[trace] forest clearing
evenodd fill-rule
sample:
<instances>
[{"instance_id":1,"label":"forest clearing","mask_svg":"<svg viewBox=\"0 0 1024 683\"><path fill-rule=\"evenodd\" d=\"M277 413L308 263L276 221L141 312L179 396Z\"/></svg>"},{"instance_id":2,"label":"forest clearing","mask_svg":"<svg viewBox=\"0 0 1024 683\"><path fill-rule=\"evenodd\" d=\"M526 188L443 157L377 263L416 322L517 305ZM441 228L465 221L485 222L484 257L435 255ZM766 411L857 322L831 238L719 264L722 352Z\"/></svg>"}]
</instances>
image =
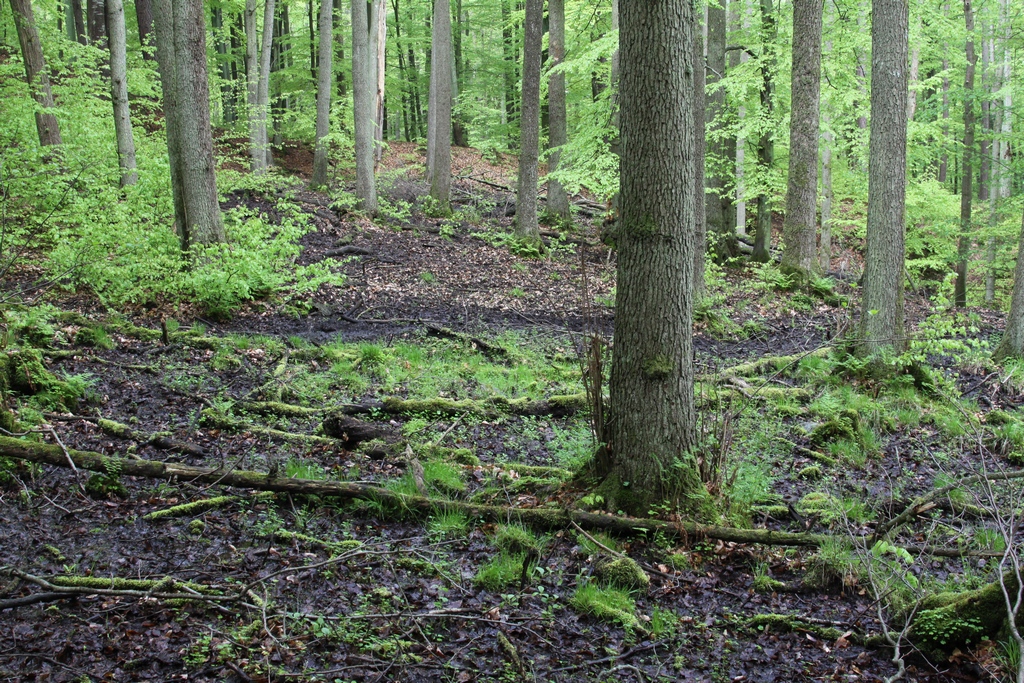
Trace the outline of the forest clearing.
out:
<instances>
[{"instance_id":1,"label":"forest clearing","mask_svg":"<svg viewBox=\"0 0 1024 683\"><path fill-rule=\"evenodd\" d=\"M1020 62L1019 10L998 0L940 8L900 0L604 3L474 0L429 3L135 0L132 17L119 0L12 0L0 28L0 681L1014 681L1024 683L1024 415L1024 252L1020 252L1021 178L1011 74Z\"/></svg>"}]
</instances>

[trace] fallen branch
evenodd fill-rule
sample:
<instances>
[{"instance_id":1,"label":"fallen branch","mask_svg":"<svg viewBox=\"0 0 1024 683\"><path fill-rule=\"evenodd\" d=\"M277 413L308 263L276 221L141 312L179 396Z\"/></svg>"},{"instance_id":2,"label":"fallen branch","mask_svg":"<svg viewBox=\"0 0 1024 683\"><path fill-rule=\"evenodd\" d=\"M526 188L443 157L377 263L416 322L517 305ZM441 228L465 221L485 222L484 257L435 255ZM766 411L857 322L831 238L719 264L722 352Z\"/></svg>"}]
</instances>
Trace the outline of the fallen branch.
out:
<instances>
[{"instance_id":1,"label":"fallen branch","mask_svg":"<svg viewBox=\"0 0 1024 683\"><path fill-rule=\"evenodd\" d=\"M491 356L499 356L506 359L511 355L508 349L496 344L492 344L478 337L474 337L468 334L457 332L448 328L431 325L427 324L425 329L429 335L457 340L467 344L478 349L486 355Z\"/></svg>"},{"instance_id":2,"label":"fallen branch","mask_svg":"<svg viewBox=\"0 0 1024 683\"><path fill-rule=\"evenodd\" d=\"M294 443L307 444L320 444L334 446L340 446L340 442L335 439L330 438L284 431L252 424L228 416L212 408L203 410L201 415L204 423L209 426L230 431L246 431L267 436Z\"/></svg>"},{"instance_id":3,"label":"fallen branch","mask_svg":"<svg viewBox=\"0 0 1024 683\"><path fill-rule=\"evenodd\" d=\"M482 505L397 493L384 488L360 483L272 477L258 472L196 467L175 463L113 458L98 453L68 449L70 458L80 469L102 472L119 471L123 475L153 478L186 480L198 483L215 483L231 487L376 501L427 514L435 513L440 509L458 510L470 517L495 522L517 521L539 529L562 529L574 522L583 528L627 536L661 531L670 537L711 538L738 543L756 543L770 545L817 546L830 537L816 534L783 532L766 529L743 529L705 525L693 522L669 522L653 519L640 519L568 509L545 509ZM68 467L68 460L59 447L0 436L0 455L63 467Z\"/></svg>"},{"instance_id":4,"label":"fallen branch","mask_svg":"<svg viewBox=\"0 0 1024 683\"><path fill-rule=\"evenodd\" d=\"M703 376L699 379L713 379L735 377L748 377L762 374L769 370L776 370L790 366L808 357L816 357L820 358L827 357L832 351L832 347L821 347L810 352L806 352L785 356L775 356L760 358L756 360L722 369L717 373Z\"/></svg>"},{"instance_id":5,"label":"fallen branch","mask_svg":"<svg viewBox=\"0 0 1024 683\"><path fill-rule=\"evenodd\" d=\"M95 424L102 432L115 437L135 441L142 445L150 445L161 450L167 450L197 457L204 457L208 454L203 448L197 445L172 439L165 433L159 433L148 434L133 429L129 426L109 419L88 416L68 415L63 415L52 413L44 413L44 416L51 420L62 421L85 421Z\"/></svg>"},{"instance_id":6,"label":"fallen branch","mask_svg":"<svg viewBox=\"0 0 1024 683\"><path fill-rule=\"evenodd\" d=\"M500 397L458 400L441 398L425 399L404 399L397 397L387 397L382 400L356 404L339 404L322 408L313 408L276 401L239 401L234 405L239 409L258 415L274 415L284 417L312 417L324 414L364 415L377 411L392 414L404 414L427 413L446 416L475 415L486 417L495 417L503 414L522 416L571 416L587 406L585 393L552 396L546 399L535 400L525 397L511 399Z\"/></svg>"},{"instance_id":7,"label":"fallen branch","mask_svg":"<svg viewBox=\"0 0 1024 683\"><path fill-rule=\"evenodd\" d=\"M368 256L374 254L371 250L366 248L350 245L324 251L324 257L335 257L351 255L358 256Z\"/></svg>"}]
</instances>

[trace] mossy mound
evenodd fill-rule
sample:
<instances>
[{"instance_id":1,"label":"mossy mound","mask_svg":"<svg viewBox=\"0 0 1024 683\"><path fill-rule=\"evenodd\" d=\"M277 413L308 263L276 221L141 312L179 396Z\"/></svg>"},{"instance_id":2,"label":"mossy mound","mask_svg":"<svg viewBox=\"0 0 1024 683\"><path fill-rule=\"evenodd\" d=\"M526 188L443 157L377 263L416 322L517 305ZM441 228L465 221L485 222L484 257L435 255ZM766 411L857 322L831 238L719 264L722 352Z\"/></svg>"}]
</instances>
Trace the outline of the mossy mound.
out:
<instances>
[{"instance_id":1,"label":"mossy mound","mask_svg":"<svg viewBox=\"0 0 1024 683\"><path fill-rule=\"evenodd\" d=\"M650 578L635 561L627 557L621 557L598 565L595 570L595 574L605 585L626 590L633 590L646 591L650 585Z\"/></svg>"},{"instance_id":2,"label":"mossy mound","mask_svg":"<svg viewBox=\"0 0 1024 683\"><path fill-rule=\"evenodd\" d=\"M93 474L85 484L85 492L91 497L95 499L107 499L112 497L121 498L126 498L128 494L127 490L117 477L101 474Z\"/></svg>"},{"instance_id":3,"label":"mossy mound","mask_svg":"<svg viewBox=\"0 0 1024 683\"><path fill-rule=\"evenodd\" d=\"M75 345L103 349L114 349L116 345L107 332L102 326L89 326L80 328L75 337Z\"/></svg>"},{"instance_id":4,"label":"mossy mound","mask_svg":"<svg viewBox=\"0 0 1024 683\"><path fill-rule=\"evenodd\" d=\"M856 411L848 409L843 411L837 416L817 426L810 432L809 437L812 444L818 447L824 446L841 439L848 439L860 443L860 417Z\"/></svg>"},{"instance_id":5,"label":"mossy mound","mask_svg":"<svg viewBox=\"0 0 1024 683\"><path fill-rule=\"evenodd\" d=\"M64 410L76 410L79 399L85 395L86 382L80 377L72 377L64 380L59 379L44 366L41 352L35 349L18 349L0 355L0 395L6 395L8 391L36 398L38 403L45 408Z\"/></svg>"}]
</instances>

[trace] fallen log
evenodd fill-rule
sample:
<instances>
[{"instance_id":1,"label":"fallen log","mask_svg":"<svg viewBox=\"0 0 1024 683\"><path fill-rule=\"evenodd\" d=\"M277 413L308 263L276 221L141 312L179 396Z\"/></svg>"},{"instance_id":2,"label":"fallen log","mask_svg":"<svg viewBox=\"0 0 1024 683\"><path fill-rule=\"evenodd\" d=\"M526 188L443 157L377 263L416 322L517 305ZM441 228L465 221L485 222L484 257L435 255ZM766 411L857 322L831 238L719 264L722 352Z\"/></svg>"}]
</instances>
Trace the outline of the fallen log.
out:
<instances>
[{"instance_id":1,"label":"fallen log","mask_svg":"<svg viewBox=\"0 0 1024 683\"><path fill-rule=\"evenodd\" d=\"M457 400L441 398L427 399L404 399L397 397L387 397L382 400L356 404L339 404L322 408L313 408L277 401L240 401L235 404L237 408L253 414L289 417L311 417L323 414L361 415L378 411L391 414L431 413L445 416L474 415L485 417L494 417L499 415L538 416L550 415L555 417L570 416L588 407L586 394L554 395L545 399L534 400L526 397L510 399L502 397Z\"/></svg>"},{"instance_id":2,"label":"fallen log","mask_svg":"<svg viewBox=\"0 0 1024 683\"><path fill-rule=\"evenodd\" d=\"M109 435L118 438L135 441L142 445L149 445L161 450L166 450L196 457L204 457L208 454L203 448L195 444L179 441L164 433L159 432L151 434L132 429L130 426L108 419L89 416L67 415L44 413L46 419L61 421L85 421L95 424L100 430Z\"/></svg>"},{"instance_id":3,"label":"fallen log","mask_svg":"<svg viewBox=\"0 0 1024 683\"><path fill-rule=\"evenodd\" d=\"M313 435L290 432L260 426L233 418L211 408L202 410L201 417L204 424L210 427L237 432L249 432L266 436L293 443L308 444L318 444L334 446L340 446L344 444L335 439Z\"/></svg>"},{"instance_id":4,"label":"fallen log","mask_svg":"<svg viewBox=\"0 0 1024 683\"><path fill-rule=\"evenodd\" d=\"M543 530L564 529L574 522L583 528L624 536L661 532L671 538L695 539L708 538L737 543L814 547L829 539L826 535L783 532L766 529L743 529L702 524L688 521L670 522L654 519L640 519L569 509L520 508L484 505L397 493L381 487L360 483L275 477L261 472L196 467L175 463L115 458L93 452L68 449L67 454L58 446L38 443L0 436L0 455L60 467L69 467L69 461L80 469L106 473L116 471L122 475L171 480L178 479L198 483L218 484L231 487L381 502L425 514L433 514L440 510L460 511L472 518L505 523L511 520Z\"/></svg>"}]
</instances>

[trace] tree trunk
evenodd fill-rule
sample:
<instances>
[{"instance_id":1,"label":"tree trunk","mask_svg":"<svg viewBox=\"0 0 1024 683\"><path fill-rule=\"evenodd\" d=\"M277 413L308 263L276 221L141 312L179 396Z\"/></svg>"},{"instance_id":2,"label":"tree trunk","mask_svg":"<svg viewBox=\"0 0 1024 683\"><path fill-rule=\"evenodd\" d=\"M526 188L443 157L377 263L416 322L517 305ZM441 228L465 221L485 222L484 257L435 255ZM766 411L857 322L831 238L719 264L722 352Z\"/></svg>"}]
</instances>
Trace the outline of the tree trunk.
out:
<instances>
[{"instance_id":1,"label":"tree trunk","mask_svg":"<svg viewBox=\"0 0 1024 683\"><path fill-rule=\"evenodd\" d=\"M155 50L153 46L152 29L153 31L153 13L151 5L151 0L135 0L135 9L139 34L140 43L143 48L143 55L146 60L155 60ZM79 5L80 9L80 0L77 0Z\"/></svg>"},{"instance_id":2,"label":"tree trunk","mask_svg":"<svg viewBox=\"0 0 1024 683\"><path fill-rule=\"evenodd\" d=\"M948 155L945 150L948 139L949 97L950 82L948 77L949 71L949 63L948 59L943 59L942 64L943 75L942 84L942 105L941 109L942 131L942 145L943 151L940 157L937 179L940 183L946 183L948 174Z\"/></svg>"},{"instance_id":3,"label":"tree trunk","mask_svg":"<svg viewBox=\"0 0 1024 683\"><path fill-rule=\"evenodd\" d=\"M46 65L34 17L31 0L10 0L25 68L27 84L38 106L35 116L37 131L41 146L61 145L62 141L57 120L53 111L55 106Z\"/></svg>"},{"instance_id":4,"label":"tree trunk","mask_svg":"<svg viewBox=\"0 0 1024 683\"><path fill-rule=\"evenodd\" d=\"M540 76L543 17L543 0L526 0L526 9L524 29L521 106L520 111L520 148L516 200L516 235L519 239L539 244L540 236L537 215L537 195L539 143Z\"/></svg>"},{"instance_id":5,"label":"tree trunk","mask_svg":"<svg viewBox=\"0 0 1024 683\"><path fill-rule=\"evenodd\" d=\"M557 171L560 158L561 147L567 143L567 117L565 77L563 73L557 72L549 74L548 87L549 132L548 146L551 151L548 156L547 211L565 224L571 221L569 200L565 190L559 181L550 177L551 173ZM549 32L549 50L550 68L555 69L565 61L565 23L564 0L548 0Z\"/></svg>"},{"instance_id":6,"label":"tree trunk","mask_svg":"<svg viewBox=\"0 0 1024 683\"><path fill-rule=\"evenodd\" d=\"M784 246L781 265L784 272L791 273L800 280L805 280L818 273L819 267L816 239L818 148L820 121L820 94L822 15L822 0L793 0L792 88L789 163L786 213L783 232Z\"/></svg>"},{"instance_id":7,"label":"tree trunk","mask_svg":"<svg viewBox=\"0 0 1024 683\"><path fill-rule=\"evenodd\" d=\"M215 43L215 51L217 55L217 62L221 80L220 84L222 119L223 123L232 123L235 119L235 106L233 92L233 83L231 77L228 43L225 38L225 31L223 17L223 8L214 6L211 17L211 26Z\"/></svg>"},{"instance_id":8,"label":"tree trunk","mask_svg":"<svg viewBox=\"0 0 1024 683\"><path fill-rule=\"evenodd\" d=\"M386 6L383 0L371 0L368 19L369 31L370 61L370 71L373 94L373 113L374 121L373 136L374 144L373 149L374 169L383 156L383 148L385 113L384 102L385 80L386 16Z\"/></svg>"},{"instance_id":9,"label":"tree trunk","mask_svg":"<svg viewBox=\"0 0 1024 683\"><path fill-rule=\"evenodd\" d=\"M821 153L822 178L821 225L819 252L819 264L821 272L828 273L830 269L832 249L831 241L833 191L832 184L832 154L833 138L832 133L826 130L822 135L823 141ZM825 126L830 125L826 116Z\"/></svg>"},{"instance_id":10,"label":"tree trunk","mask_svg":"<svg viewBox=\"0 0 1024 683\"><path fill-rule=\"evenodd\" d=\"M726 158L734 156L727 151L736 144L734 140L730 143L723 139L722 132L725 125L725 88L717 85L726 73L727 6L723 2L719 5L709 4L707 10L707 54L705 75L708 89L706 115L706 127L710 129L712 140L707 150L714 169L724 169ZM739 254L733 218L729 215L732 204L727 193L723 174L720 170L706 175L707 194L701 199L705 205L705 221L710 245L720 263ZM733 6L740 4L733 0Z\"/></svg>"},{"instance_id":11,"label":"tree trunk","mask_svg":"<svg viewBox=\"0 0 1024 683\"><path fill-rule=\"evenodd\" d=\"M762 52L761 59L762 87L760 93L762 116L768 121L774 120L774 89L773 74L775 67L774 46L777 35L777 24L772 0L760 0L761 18L761 36ZM771 213L768 196L763 192L757 197L757 227L751 260L764 263L770 260L769 250L771 238ZM774 133L769 125L764 125L758 144L758 160L761 173L768 174L774 162Z\"/></svg>"},{"instance_id":12,"label":"tree trunk","mask_svg":"<svg viewBox=\"0 0 1024 683\"><path fill-rule=\"evenodd\" d=\"M908 121L913 121L916 112L917 104L917 87L919 76L920 50L920 41L914 41L914 46L911 55L909 82ZM920 34L921 30L921 21L919 16L915 33Z\"/></svg>"},{"instance_id":13,"label":"tree trunk","mask_svg":"<svg viewBox=\"0 0 1024 683\"><path fill-rule=\"evenodd\" d=\"M746 137L738 136L730 140L730 144L734 149L729 158L734 164L735 189L734 198L735 212L733 216L735 223L735 234L746 236L746 207L744 178L746 149ZM734 31L748 28L749 17L743 3L734 0L730 6L730 13ZM749 59L748 53L744 50L736 50L731 52L729 64L729 68L735 68ZM737 127L742 131L746 114L746 107L741 101L737 108Z\"/></svg>"},{"instance_id":14,"label":"tree trunk","mask_svg":"<svg viewBox=\"0 0 1024 683\"><path fill-rule=\"evenodd\" d=\"M505 122L508 132L508 141L509 149L515 149L517 141L515 136L518 121L517 90L517 71L516 66L518 62L515 43L515 32L513 28L511 12L511 0L499 0L502 19L502 34L504 94Z\"/></svg>"},{"instance_id":15,"label":"tree trunk","mask_svg":"<svg viewBox=\"0 0 1024 683\"><path fill-rule=\"evenodd\" d=\"M429 102L428 158L427 177L430 188L430 196L434 199L442 213L447 213L450 209L451 167L452 79L452 46L450 0L435 0L432 23L432 54Z\"/></svg>"},{"instance_id":16,"label":"tree trunk","mask_svg":"<svg viewBox=\"0 0 1024 683\"><path fill-rule=\"evenodd\" d=\"M352 45L352 74L355 166L356 174L356 193L361 209L371 214L376 214L378 207L374 173L374 153L373 149L374 129L374 102L375 78L370 77L376 71L370 60L370 35L368 3L363 0L354 0L351 4L351 13L353 38Z\"/></svg>"},{"instance_id":17,"label":"tree trunk","mask_svg":"<svg viewBox=\"0 0 1024 683\"><path fill-rule=\"evenodd\" d=\"M463 13L462 0L455 0L455 24L453 28L453 43L455 75L453 89L453 100L456 104L453 114L453 145L460 147L469 147L468 133L461 110L457 105L460 93L463 89L468 68L468 58L463 59L466 53L462 47L463 33L468 36L468 15Z\"/></svg>"},{"instance_id":18,"label":"tree trunk","mask_svg":"<svg viewBox=\"0 0 1024 683\"><path fill-rule=\"evenodd\" d=\"M700 31L695 31L694 42L694 92L692 100L695 171L693 175L692 188L694 195L694 231L692 255L693 261L693 272L690 290L692 307L700 303L706 294L705 275L707 243L706 208L705 169L706 143L706 65L703 36Z\"/></svg>"},{"instance_id":19,"label":"tree trunk","mask_svg":"<svg viewBox=\"0 0 1024 683\"><path fill-rule=\"evenodd\" d=\"M135 147L130 113L127 83L127 53L124 11L122 0L106 0L106 30L109 37L111 84L111 91L119 164L121 171L120 183L122 187L135 184L137 180Z\"/></svg>"},{"instance_id":20,"label":"tree trunk","mask_svg":"<svg viewBox=\"0 0 1024 683\"><path fill-rule=\"evenodd\" d=\"M963 156L961 179L961 203L960 234L958 242L958 259L956 267L956 280L954 294L954 304L958 307L966 307L966 295L968 260L971 246L973 185L973 159L975 140L974 81L977 56L975 52L973 33L974 29L973 9L970 0L964 0L965 21L967 33L966 52L967 62L965 70L964 88L965 92L964 117Z\"/></svg>"},{"instance_id":21,"label":"tree trunk","mask_svg":"<svg viewBox=\"0 0 1024 683\"><path fill-rule=\"evenodd\" d=\"M258 58L258 67L256 63L255 40L256 31L255 16L255 0L247 0L246 14L247 28L247 44L252 52L247 51L247 59L251 69L255 65L255 70L250 70L248 80L250 95L252 97L252 85L255 80L255 95L250 110L250 143L251 169L255 174L263 173L272 163L272 155L269 143L267 124L269 101L271 58L273 47L273 40L275 9L275 0L265 0L262 38ZM248 32L251 23L252 33ZM251 6L252 13L248 12Z\"/></svg>"},{"instance_id":22,"label":"tree trunk","mask_svg":"<svg viewBox=\"0 0 1024 683\"><path fill-rule=\"evenodd\" d=\"M83 45L87 44L87 37L82 0L70 0L70 11L73 22L75 35L77 42Z\"/></svg>"},{"instance_id":23,"label":"tree trunk","mask_svg":"<svg viewBox=\"0 0 1024 683\"><path fill-rule=\"evenodd\" d=\"M997 362L1009 358L1019 358L1024 357L1024 222L1022 222L1022 228L1018 245L1011 300L1011 307L1007 319L1004 333L999 344L993 353L993 357Z\"/></svg>"},{"instance_id":24,"label":"tree trunk","mask_svg":"<svg viewBox=\"0 0 1024 683\"><path fill-rule=\"evenodd\" d=\"M687 0L661 0L654 2L625 2L621 4L621 216L617 231L618 265L615 337L610 387L611 411L607 449L611 456L611 469L601 487L610 508L645 514L661 503L677 504L687 513L703 513L705 496L692 453L695 445L692 349L692 286L697 208L692 180L697 170L694 130L695 50L697 26L693 4Z\"/></svg>"},{"instance_id":25,"label":"tree trunk","mask_svg":"<svg viewBox=\"0 0 1024 683\"><path fill-rule=\"evenodd\" d=\"M344 47L343 14L341 0L334 0L334 11L337 16L335 23L339 30L335 33L336 45L335 63L341 65L345 63ZM345 78L345 70L339 67L337 75L337 88L339 103L344 106L347 97L347 84Z\"/></svg>"},{"instance_id":26,"label":"tree trunk","mask_svg":"<svg viewBox=\"0 0 1024 683\"><path fill-rule=\"evenodd\" d=\"M907 130L909 9L907 0L872 0L873 17L871 33L872 51L871 116L869 150L869 195L865 265L860 331L863 355L871 355L886 349L900 350L905 346L904 331L903 294L905 242L906 134Z\"/></svg>"},{"instance_id":27,"label":"tree trunk","mask_svg":"<svg viewBox=\"0 0 1024 683\"><path fill-rule=\"evenodd\" d=\"M104 0L87 0L86 11L88 36L90 44L101 49L106 49L106 28L105 5Z\"/></svg>"},{"instance_id":28,"label":"tree trunk","mask_svg":"<svg viewBox=\"0 0 1024 683\"><path fill-rule=\"evenodd\" d=\"M332 88L333 16L333 0L322 0L319 15L319 51L317 63L317 94L316 141L311 188L322 188L327 185L328 153L327 137L329 133L331 93Z\"/></svg>"},{"instance_id":29,"label":"tree trunk","mask_svg":"<svg viewBox=\"0 0 1024 683\"><path fill-rule=\"evenodd\" d=\"M225 237L222 217L217 198L207 76L205 19L202 4L183 0L154 0L154 11L161 76L165 96L164 109L168 127L168 145L172 174L172 190L176 190L175 203L177 226L183 250L187 253L193 244L207 244L224 241Z\"/></svg>"}]
</instances>

